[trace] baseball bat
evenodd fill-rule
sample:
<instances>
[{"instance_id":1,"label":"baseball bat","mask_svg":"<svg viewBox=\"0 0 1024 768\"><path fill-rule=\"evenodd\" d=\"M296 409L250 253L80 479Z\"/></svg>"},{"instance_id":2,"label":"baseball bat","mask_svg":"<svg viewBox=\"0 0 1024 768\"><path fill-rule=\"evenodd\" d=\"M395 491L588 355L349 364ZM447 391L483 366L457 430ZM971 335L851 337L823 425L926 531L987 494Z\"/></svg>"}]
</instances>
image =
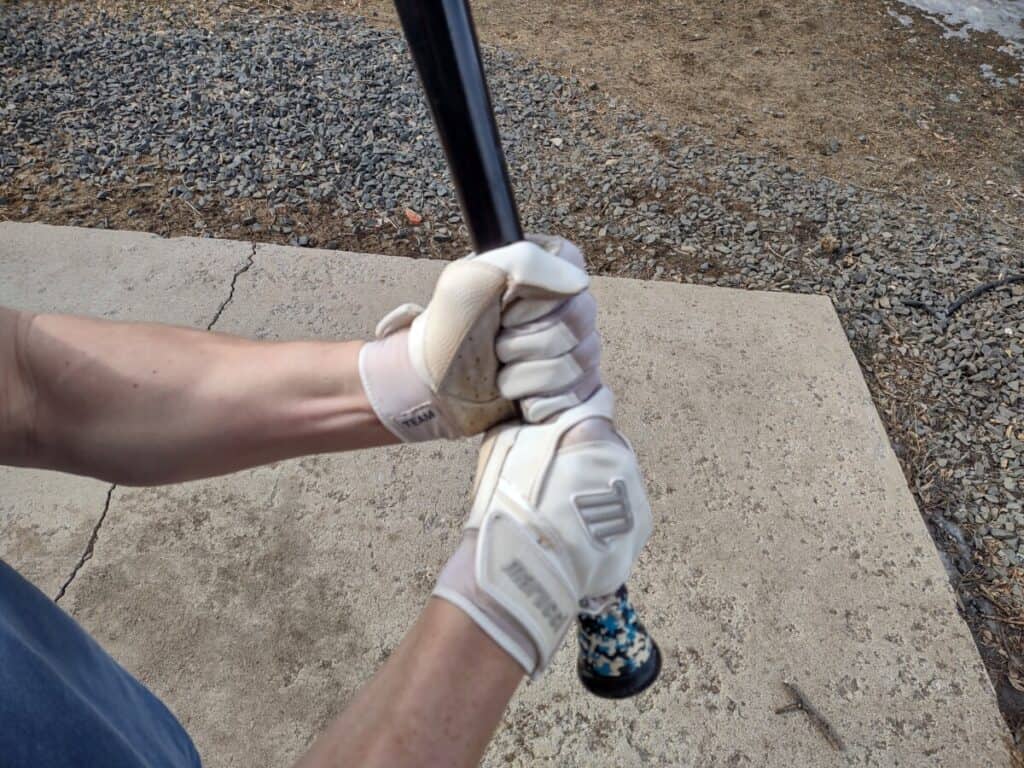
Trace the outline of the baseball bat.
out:
<instances>
[{"instance_id":1,"label":"baseball bat","mask_svg":"<svg viewBox=\"0 0 1024 768\"><path fill-rule=\"evenodd\" d=\"M494 116L468 0L395 0L398 15L436 126L474 250L479 253L523 239L523 233ZM660 651L636 615L624 585L600 611L579 613L577 638L579 650L577 670L582 684L595 695L607 698L623 698L635 695L647 688L658 676L661 664Z\"/></svg>"}]
</instances>

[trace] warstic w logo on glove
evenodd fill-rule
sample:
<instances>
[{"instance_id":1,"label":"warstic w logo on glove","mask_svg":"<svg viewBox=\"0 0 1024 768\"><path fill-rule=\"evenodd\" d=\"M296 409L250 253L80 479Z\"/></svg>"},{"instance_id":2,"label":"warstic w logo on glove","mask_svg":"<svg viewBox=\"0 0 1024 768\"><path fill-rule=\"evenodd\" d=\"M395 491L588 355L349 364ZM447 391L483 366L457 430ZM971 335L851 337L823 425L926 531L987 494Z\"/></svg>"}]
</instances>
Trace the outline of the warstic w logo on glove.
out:
<instances>
[{"instance_id":1,"label":"warstic w logo on glove","mask_svg":"<svg viewBox=\"0 0 1024 768\"><path fill-rule=\"evenodd\" d=\"M613 601L652 530L651 512L635 455L628 443L612 426L613 396L603 387L589 400L540 425L508 424L490 430L481 449L472 506L464 541L442 573L434 594L459 606L534 677L544 671L582 606L596 613Z\"/></svg>"}]
</instances>

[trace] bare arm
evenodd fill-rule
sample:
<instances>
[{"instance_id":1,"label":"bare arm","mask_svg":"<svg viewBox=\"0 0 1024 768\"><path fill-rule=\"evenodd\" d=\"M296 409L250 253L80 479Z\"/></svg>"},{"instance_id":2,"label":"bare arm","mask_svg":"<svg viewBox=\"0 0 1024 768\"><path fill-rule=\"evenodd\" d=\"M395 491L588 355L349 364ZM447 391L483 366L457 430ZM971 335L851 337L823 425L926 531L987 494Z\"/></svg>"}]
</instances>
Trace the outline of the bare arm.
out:
<instances>
[{"instance_id":1,"label":"bare arm","mask_svg":"<svg viewBox=\"0 0 1024 768\"><path fill-rule=\"evenodd\" d=\"M121 323L63 315L30 315L0 308L0 463L62 470L128 484L160 484L206 477L303 454L361 448L398 442L470 436L514 415L513 399L535 404L532 412L568 398L584 399L597 385L595 308L586 290L588 280L579 251L558 238L537 243L522 242L449 264L440 277L420 333L412 334L413 304L389 313L378 339L370 343L261 343L225 335L153 324ZM513 308L515 320L498 323L501 311Z\"/></svg>"},{"instance_id":2,"label":"bare arm","mask_svg":"<svg viewBox=\"0 0 1024 768\"><path fill-rule=\"evenodd\" d=\"M349 450L397 442L377 419L363 392L358 371L359 342L256 342L226 335L155 324L123 323L62 315L35 315L0 309L0 463L55 469L127 484L161 484L211 476L277 460L317 452Z\"/></svg>"},{"instance_id":3,"label":"bare arm","mask_svg":"<svg viewBox=\"0 0 1024 768\"><path fill-rule=\"evenodd\" d=\"M406 768L432 766L459 768L477 765L524 673L523 668L458 608L445 601L433 597L400 646L294 768L337 768L356 765L366 768Z\"/></svg>"}]
</instances>

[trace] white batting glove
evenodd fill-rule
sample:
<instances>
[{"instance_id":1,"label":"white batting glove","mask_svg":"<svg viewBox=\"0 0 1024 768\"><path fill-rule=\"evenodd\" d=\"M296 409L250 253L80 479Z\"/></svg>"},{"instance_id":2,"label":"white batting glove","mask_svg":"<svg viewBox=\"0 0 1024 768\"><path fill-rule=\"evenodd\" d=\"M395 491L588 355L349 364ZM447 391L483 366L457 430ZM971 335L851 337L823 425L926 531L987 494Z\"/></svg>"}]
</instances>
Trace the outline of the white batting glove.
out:
<instances>
[{"instance_id":1,"label":"white batting glove","mask_svg":"<svg viewBox=\"0 0 1024 768\"><path fill-rule=\"evenodd\" d=\"M475 498L462 543L442 572L433 594L460 607L535 678L545 669L580 609L597 612L626 580L652 528L651 512L633 449L612 427L613 396L603 387L589 400L540 425L502 425L489 432L482 445L475 484Z\"/></svg>"},{"instance_id":2,"label":"white batting glove","mask_svg":"<svg viewBox=\"0 0 1024 768\"><path fill-rule=\"evenodd\" d=\"M377 340L363 346L358 364L364 389L379 420L404 442L474 435L516 416L516 400L527 421L540 421L585 399L599 387L599 340L595 329L596 307L589 290L582 256L572 244L559 238L532 235L530 239L454 262L443 270L427 309L414 304L402 305L382 319L376 330Z\"/></svg>"}]
</instances>

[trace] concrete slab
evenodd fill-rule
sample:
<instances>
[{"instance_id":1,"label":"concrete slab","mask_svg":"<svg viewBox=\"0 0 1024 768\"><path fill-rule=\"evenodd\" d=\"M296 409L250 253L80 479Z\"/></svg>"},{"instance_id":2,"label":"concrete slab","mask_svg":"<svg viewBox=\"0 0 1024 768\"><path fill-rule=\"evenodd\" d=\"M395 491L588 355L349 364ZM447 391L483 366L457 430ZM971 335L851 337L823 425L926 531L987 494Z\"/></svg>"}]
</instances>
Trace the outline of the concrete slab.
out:
<instances>
[{"instance_id":1,"label":"concrete slab","mask_svg":"<svg viewBox=\"0 0 1024 768\"><path fill-rule=\"evenodd\" d=\"M93 530L103 513L110 484L90 479L50 472L0 467L0 559L5 560L52 598L57 598L85 551Z\"/></svg>"},{"instance_id":2,"label":"concrete slab","mask_svg":"<svg viewBox=\"0 0 1024 768\"><path fill-rule=\"evenodd\" d=\"M638 700L612 704L586 696L574 680L572 647L562 650L549 676L520 691L484 763L491 766L1003 766L1008 761L993 693L900 471L834 312L827 299L598 278L608 379L619 394L621 424L639 449L658 524L632 585L636 600L667 655L660 685ZM166 699L188 725L209 766L283 765L296 756L396 645L428 595L437 570L458 539L473 462L473 444L433 444L287 462L222 479L157 490L118 490L91 559L70 588L64 604L121 660ZM381 313L401 301L426 298L440 263L259 246L252 269L242 275L217 328L265 338L366 336ZM795 682L845 742L845 751L834 751L803 713L774 714L789 701L783 680Z\"/></svg>"},{"instance_id":3,"label":"concrete slab","mask_svg":"<svg viewBox=\"0 0 1024 768\"><path fill-rule=\"evenodd\" d=\"M254 248L250 244L189 238L168 240L152 234L0 222L0 304L21 309L90 314L116 319L151 320L206 328L229 293L232 276L245 265ZM106 502L109 483L51 473L0 468L0 558L7 560L51 596L56 595L80 558Z\"/></svg>"}]
</instances>

